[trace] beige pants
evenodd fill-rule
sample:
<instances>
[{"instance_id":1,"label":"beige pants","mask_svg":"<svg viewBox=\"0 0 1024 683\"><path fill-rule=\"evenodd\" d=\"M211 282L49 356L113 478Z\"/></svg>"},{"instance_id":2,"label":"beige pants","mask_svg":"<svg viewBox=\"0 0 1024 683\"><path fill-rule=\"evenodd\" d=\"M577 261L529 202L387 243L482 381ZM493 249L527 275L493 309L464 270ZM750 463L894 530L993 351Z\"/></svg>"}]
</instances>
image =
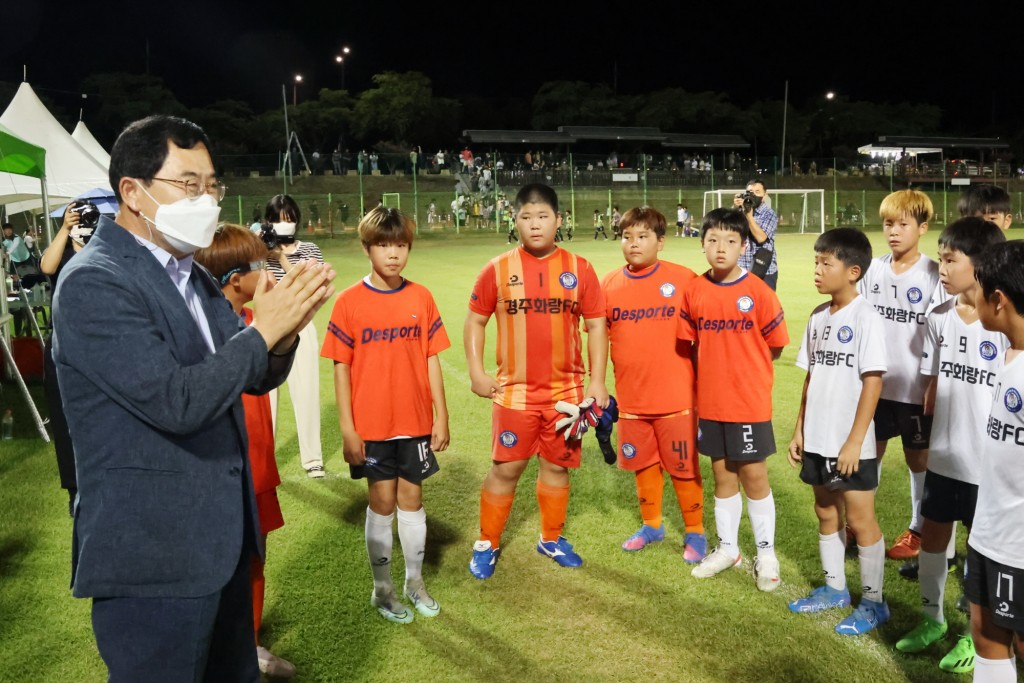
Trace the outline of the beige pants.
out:
<instances>
[{"instance_id":1,"label":"beige pants","mask_svg":"<svg viewBox=\"0 0 1024 683\"><path fill-rule=\"evenodd\" d=\"M314 465L323 466L323 461L320 432L319 353L318 337L314 326L311 322L299 334L300 342L287 380L287 384L294 410L300 457L303 468L308 471ZM276 440L276 427L279 391L275 389L269 393Z\"/></svg>"}]
</instances>

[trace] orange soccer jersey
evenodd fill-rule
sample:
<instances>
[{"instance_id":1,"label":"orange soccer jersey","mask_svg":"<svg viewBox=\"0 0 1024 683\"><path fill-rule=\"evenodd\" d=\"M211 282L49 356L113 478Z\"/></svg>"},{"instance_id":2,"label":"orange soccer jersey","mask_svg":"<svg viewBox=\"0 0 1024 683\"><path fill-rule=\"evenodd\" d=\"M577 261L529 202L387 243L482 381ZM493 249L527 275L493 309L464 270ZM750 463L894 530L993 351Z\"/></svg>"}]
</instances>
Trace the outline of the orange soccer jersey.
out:
<instances>
[{"instance_id":1,"label":"orange soccer jersey","mask_svg":"<svg viewBox=\"0 0 1024 683\"><path fill-rule=\"evenodd\" d=\"M426 288L406 280L399 289L390 291L377 290L363 280L345 290L337 297L320 355L351 366L352 406L355 429L363 440L383 440L398 436L416 437L430 434L433 426L433 407L428 374L428 358L449 347L450 343L433 298Z\"/></svg>"},{"instance_id":2,"label":"orange soccer jersey","mask_svg":"<svg viewBox=\"0 0 1024 683\"><path fill-rule=\"evenodd\" d=\"M716 282L706 273L694 280L685 292L678 327L678 338L697 342L697 405L699 418L723 422L764 422L771 420L774 371L770 348L786 346L789 339L781 305L775 293L762 280L746 272L737 281L721 284Z\"/></svg>"},{"instance_id":3,"label":"orange soccer jersey","mask_svg":"<svg viewBox=\"0 0 1024 683\"><path fill-rule=\"evenodd\" d=\"M697 276L690 268L666 261L659 261L650 267L634 273L623 267L606 275L601 283L605 299L618 406L625 412L646 416L662 415L692 408L694 397L694 378L690 342L677 339L677 321L683 300L684 291Z\"/></svg>"},{"instance_id":4,"label":"orange soccer jersey","mask_svg":"<svg viewBox=\"0 0 1024 683\"><path fill-rule=\"evenodd\" d=\"M471 311L484 316L495 315L498 328L496 348L499 390L494 400L499 405L513 409L550 409L559 399L577 403L582 401L584 368L580 330L580 318L590 319L604 317L604 302L599 283L591 265L585 259L560 248L545 258L536 258L520 247L492 259L478 276L469 303Z\"/></svg>"}]
</instances>

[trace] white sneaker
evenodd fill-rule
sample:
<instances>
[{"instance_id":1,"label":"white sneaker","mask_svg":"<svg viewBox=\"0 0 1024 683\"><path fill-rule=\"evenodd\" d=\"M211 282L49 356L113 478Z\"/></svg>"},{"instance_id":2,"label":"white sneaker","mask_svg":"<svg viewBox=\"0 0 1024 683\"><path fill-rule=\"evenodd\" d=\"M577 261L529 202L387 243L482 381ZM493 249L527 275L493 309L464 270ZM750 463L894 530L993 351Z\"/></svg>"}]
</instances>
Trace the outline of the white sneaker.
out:
<instances>
[{"instance_id":1,"label":"white sneaker","mask_svg":"<svg viewBox=\"0 0 1024 683\"><path fill-rule=\"evenodd\" d=\"M307 476L310 478L323 478L325 475L325 471L323 465L312 465L307 471Z\"/></svg>"},{"instance_id":2,"label":"white sneaker","mask_svg":"<svg viewBox=\"0 0 1024 683\"><path fill-rule=\"evenodd\" d=\"M754 564L754 573L756 580L757 587L760 591L767 592L771 592L777 589L781 585L780 574L780 565L777 557L771 556L772 557L757 558Z\"/></svg>"},{"instance_id":3,"label":"white sneaker","mask_svg":"<svg viewBox=\"0 0 1024 683\"><path fill-rule=\"evenodd\" d=\"M296 669L294 665L287 661L271 653L265 648L261 646L256 646L259 670L270 677L290 679L296 674Z\"/></svg>"},{"instance_id":4,"label":"white sneaker","mask_svg":"<svg viewBox=\"0 0 1024 683\"><path fill-rule=\"evenodd\" d=\"M414 620L414 616L411 610L402 603L392 591L380 596L374 591L371 595L370 605L375 607L382 616L390 622L403 624L410 623Z\"/></svg>"},{"instance_id":5,"label":"white sneaker","mask_svg":"<svg viewBox=\"0 0 1024 683\"><path fill-rule=\"evenodd\" d=\"M437 616L440 611L440 605L428 594L422 581L415 584L406 584L404 592L405 596L410 600L414 607L422 616L429 617Z\"/></svg>"},{"instance_id":6,"label":"white sneaker","mask_svg":"<svg viewBox=\"0 0 1024 683\"><path fill-rule=\"evenodd\" d=\"M714 551L709 554L697 565L691 570L691 575L696 578L711 578L726 570L739 565L742 560L742 556L738 555L734 558L726 554L720 547L716 547Z\"/></svg>"}]
</instances>

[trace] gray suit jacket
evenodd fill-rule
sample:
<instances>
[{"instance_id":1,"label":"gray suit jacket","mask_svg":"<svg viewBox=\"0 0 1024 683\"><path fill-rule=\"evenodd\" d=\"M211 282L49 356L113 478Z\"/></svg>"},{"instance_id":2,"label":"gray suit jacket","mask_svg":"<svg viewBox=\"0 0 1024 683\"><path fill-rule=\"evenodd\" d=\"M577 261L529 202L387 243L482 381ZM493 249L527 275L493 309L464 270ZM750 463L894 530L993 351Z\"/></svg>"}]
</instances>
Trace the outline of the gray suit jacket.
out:
<instances>
[{"instance_id":1,"label":"gray suit jacket","mask_svg":"<svg viewBox=\"0 0 1024 683\"><path fill-rule=\"evenodd\" d=\"M262 552L249 465L241 392L264 393L285 379L293 356L273 357L256 329L244 327L208 271L194 264L191 277L206 314L216 350L211 354L182 297L157 259L126 230L103 217L88 247L71 260L62 273L54 299L54 358L75 455L79 494L74 523L72 586L77 597L193 597L211 594L227 584L244 551Z\"/></svg>"}]
</instances>

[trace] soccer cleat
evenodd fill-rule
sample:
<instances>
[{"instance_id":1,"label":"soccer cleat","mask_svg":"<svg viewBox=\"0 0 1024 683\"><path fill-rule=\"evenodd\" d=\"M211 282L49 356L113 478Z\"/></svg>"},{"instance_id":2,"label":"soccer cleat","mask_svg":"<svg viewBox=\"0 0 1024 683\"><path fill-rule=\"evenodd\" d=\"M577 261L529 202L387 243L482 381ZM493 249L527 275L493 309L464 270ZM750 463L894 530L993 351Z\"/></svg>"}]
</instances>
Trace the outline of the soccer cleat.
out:
<instances>
[{"instance_id":1,"label":"soccer cleat","mask_svg":"<svg viewBox=\"0 0 1024 683\"><path fill-rule=\"evenodd\" d=\"M426 617L435 617L440 611L440 605L428 594L422 581L414 585L406 584L404 591L405 596L410 600L417 612Z\"/></svg>"},{"instance_id":2,"label":"soccer cleat","mask_svg":"<svg viewBox=\"0 0 1024 683\"><path fill-rule=\"evenodd\" d=\"M479 540L474 543L473 550L473 554L469 566L470 573L476 578L481 580L490 578L493 574L501 552L500 548L492 548L491 541Z\"/></svg>"},{"instance_id":3,"label":"soccer cleat","mask_svg":"<svg viewBox=\"0 0 1024 683\"><path fill-rule=\"evenodd\" d=\"M914 581L918 580L919 576L919 564L917 558L912 558L904 563L899 567L898 572L903 578ZM950 574L954 573L957 567L957 557L952 558L947 558L947 569Z\"/></svg>"},{"instance_id":4,"label":"soccer cleat","mask_svg":"<svg viewBox=\"0 0 1024 683\"><path fill-rule=\"evenodd\" d=\"M693 532L685 533L683 557L684 561L688 564L696 564L703 560L706 555L706 538L705 534Z\"/></svg>"},{"instance_id":5,"label":"soccer cleat","mask_svg":"<svg viewBox=\"0 0 1024 683\"><path fill-rule=\"evenodd\" d=\"M890 559L900 560L904 560L917 557L920 551L920 543L921 539L920 534L911 530L906 530L886 552L886 556Z\"/></svg>"},{"instance_id":6,"label":"soccer cleat","mask_svg":"<svg viewBox=\"0 0 1024 683\"><path fill-rule=\"evenodd\" d=\"M729 557L719 546L715 550L705 556L704 559L691 570L691 575L696 578L711 578L724 571L733 567L739 566L742 560L742 556L738 554L735 558Z\"/></svg>"},{"instance_id":7,"label":"soccer cleat","mask_svg":"<svg viewBox=\"0 0 1024 683\"><path fill-rule=\"evenodd\" d=\"M808 596L793 601L788 604L790 611L798 613L817 613L828 609L849 607L850 603L850 596L847 588L839 589L830 588L827 584L814 589Z\"/></svg>"},{"instance_id":8,"label":"soccer cleat","mask_svg":"<svg viewBox=\"0 0 1024 683\"><path fill-rule=\"evenodd\" d=\"M842 635L861 635L869 632L888 621L890 614L888 605L884 602L874 602L863 598L855 610L835 627L835 631Z\"/></svg>"},{"instance_id":9,"label":"soccer cleat","mask_svg":"<svg viewBox=\"0 0 1024 683\"><path fill-rule=\"evenodd\" d=\"M621 544L622 549L626 551L640 551L649 544L663 541L665 537L664 527L663 525L656 528L643 524L638 531Z\"/></svg>"},{"instance_id":10,"label":"soccer cleat","mask_svg":"<svg viewBox=\"0 0 1024 683\"><path fill-rule=\"evenodd\" d=\"M780 574L780 567L778 559L775 556L757 557L754 564L754 575L756 580L757 588L763 592L771 592L777 589L781 585Z\"/></svg>"},{"instance_id":11,"label":"soccer cleat","mask_svg":"<svg viewBox=\"0 0 1024 683\"><path fill-rule=\"evenodd\" d=\"M957 643L951 651L941 660L939 665L940 669L947 672L959 674L971 672L974 669L976 652L972 637L968 633L960 636Z\"/></svg>"},{"instance_id":12,"label":"soccer cleat","mask_svg":"<svg viewBox=\"0 0 1024 683\"><path fill-rule=\"evenodd\" d=\"M925 615L923 621L895 644L896 649L905 653L918 653L944 637L948 629L948 625L945 621L941 623Z\"/></svg>"},{"instance_id":13,"label":"soccer cleat","mask_svg":"<svg viewBox=\"0 0 1024 683\"><path fill-rule=\"evenodd\" d=\"M970 614L970 603L965 594L961 594L956 603L956 609L961 612L966 614Z\"/></svg>"},{"instance_id":14,"label":"soccer cleat","mask_svg":"<svg viewBox=\"0 0 1024 683\"><path fill-rule=\"evenodd\" d=\"M583 563L582 558L573 550L573 546L564 537L559 536L557 540L544 542L543 538L539 540L537 546L537 552L554 560L559 566L573 568L580 567Z\"/></svg>"},{"instance_id":15,"label":"soccer cleat","mask_svg":"<svg viewBox=\"0 0 1024 683\"><path fill-rule=\"evenodd\" d=\"M380 596L374 591L371 595L370 604L386 619L391 622L404 624L412 622L414 618L412 611L402 604L394 593L389 591L388 593Z\"/></svg>"},{"instance_id":16,"label":"soccer cleat","mask_svg":"<svg viewBox=\"0 0 1024 683\"><path fill-rule=\"evenodd\" d=\"M307 476L310 478L323 478L325 475L325 468L321 465L312 465L307 471Z\"/></svg>"}]
</instances>

